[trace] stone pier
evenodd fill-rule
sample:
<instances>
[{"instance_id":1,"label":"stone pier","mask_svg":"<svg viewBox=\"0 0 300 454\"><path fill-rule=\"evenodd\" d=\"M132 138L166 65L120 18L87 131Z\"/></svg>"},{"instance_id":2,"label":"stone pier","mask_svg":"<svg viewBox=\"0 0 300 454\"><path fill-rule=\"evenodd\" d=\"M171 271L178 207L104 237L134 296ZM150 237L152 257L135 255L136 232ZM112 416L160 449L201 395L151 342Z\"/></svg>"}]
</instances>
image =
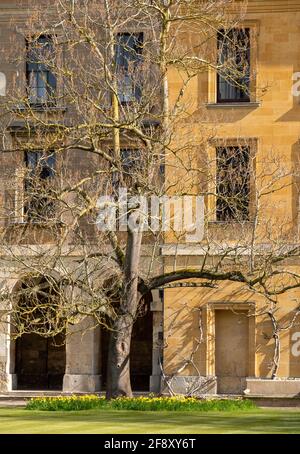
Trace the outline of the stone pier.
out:
<instances>
[{"instance_id":1,"label":"stone pier","mask_svg":"<svg viewBox=\"0 0 300 454\"><path fill-rule=\"evenodd\" d=\"M66 340L66 370L63 381L63 392L96 392L101 390L101 358L100 327L94 328L94 324L92 318L88 317L79 323L69 328L69 333Z\"/></svg>"}]
</instances>

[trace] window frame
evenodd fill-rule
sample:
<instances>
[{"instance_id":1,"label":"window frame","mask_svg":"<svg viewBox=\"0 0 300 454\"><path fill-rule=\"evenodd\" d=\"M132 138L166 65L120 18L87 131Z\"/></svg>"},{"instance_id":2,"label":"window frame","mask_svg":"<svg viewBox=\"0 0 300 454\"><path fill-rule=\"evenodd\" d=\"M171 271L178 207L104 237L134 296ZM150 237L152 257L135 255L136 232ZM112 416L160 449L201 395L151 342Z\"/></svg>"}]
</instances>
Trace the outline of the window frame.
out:
<instances>
[{"instance_id":1,"label":"window frame","mask_svg":"<svg viewBox=\"0 0 300 454\"><path fill-rule=\"evenodd\" d=\"M37 39L31 38L26 39L26 62L25 66L26 76L26 88L28 100L30 106L40 107L49 106L56 106L57 78L48 66L38 61L38 55L40 51L38 47L34 48L34 43L44 42L47 47L50 43L49 52L54 52L53 47L53 35L41 35L36 38ZM39 96L39 88L45 91L44 96ZM38 80L39 76L44 83L38 86ZM34 62L35 53L37 58ZM29 53L33 54L32 59ZM34 91L34 95L32 95L32 91ZM32 78L34 82L32 85Z\"/></svg>"},{"instance_id":2,"label":"window frame","mask_svg":"<svg viewBox=\"0 0 300 454\"><path fill-rule=\"evenodd\" d=\"M250 192L251 170L251 151L249 146L245 145L240 146L236 145L228 145L224 146L216 146L216 212L215 214L217 222L246 222L250 220ZM247 167L240 170L246 170L246 176L244 181L242 181L242 185L237 185L237 192L233 186L231 193L227 194L229 199L233 199L242 192L240 204L244 207L237 208L233 200L231 205L229 201L224 200L223 196L226 197L226 183L231 180L230 175L228 172L229 166L231 166L231 173L235 171L238 164L238 156L235 156L235 153L244 153L245 150L245 155L242 157ZM225 173L226 181L222 180L218 182L219 175L222 171ZM230 156L226 156L227 150L230 150L234 149L234 154ZM246 183L247 187L247 193L243 194L243 187ZM220 159L224 159L223 165L219 166L218 162ZM221 188L225 188L222 194ZM220 156L222 152L223 156ZM229 214L228 218L226 214Z\"/></svg>"},{"instance_id":3,"label":"window frame","mask_svg":"<svg viewBox=\"0 0 300 454\"><path fill-rule=\"evenodd\" d=\"M249 40L246 52L246 57L249 68L249 70L244 77L237 79L236 82L240 83L243 79L248 78L246 85L248 92L247 93L239 87L237 85L231 84L225 79L222 76L218 70L216 73L216 100L218 104L239 103L250 103L250 89L251 67L251 33L249 27L237 27L232 29L227 32L223 29L218 31L217 36L218 62L221 57L219 53L220 35L223 36L223 45L225 42L224 34L225 32L230 39L230 32L239 32L243 31L245 34L247 39ZM222 98L220 95L220 86L222 82L225 86L229 86L232 91L234 91L235 95L239 92L239 96L235 96L230 98ZM235 60L237 60L237 55L235 55Z\"/></svg>"},{"instance_id":4,"label":"window frame","mask_svg":"<svg viewBox=\"0 0 300 454\"><path fill-rule=\"evenodd\" d=\"M125 48L126 44L120 44L119 39L122 37L127 37L129 42L130 37L134 37L136 40L136 47L132 48L132 55L136 54L136 58L131 60L135 62L136 66L134 73L138 73L137 69L141 64L143 59L144 37L144 32L132 32L124 31L116 34L115 53L115 72L117 80L117 94L119 102L122 106L130 105L136 102L140 102L142 95L142 78L140 78L140 84L136 85L128 72L128 68L125 67L128 65L129 58L126 63L126 58L122 52L118 51ZM127 77L132 80L129 81L128 86L131 85L131 94L128 96L129 100L123 99L128 95L125 93L120 93L119 83ZM123 60L122 64L118 64L118 59ZM124 74L119 74L123 71ZM140 52L137 52L139 48Z\"/></svg>"},{"instance_id":5,"label":"window frame","mask_svg":"<svg viewBox=\"0 0 300 454\"><path fill-rule=\"evenodd\" d=\"M256 169L256 158L259 146L259 140L255 137L243 137L241 138L217 138L210 141L207 153L207 161L208 171L210 174L209 182L205 190L209 193L205 198L206 209L207 213L207 219L209 223L224 224L240 224L253 222L253 218L255 213L256 201L255 181ZM249 153L250 167L249 198L249 219L244 221L238 219L234 219L226 221L217 220L216 212L217 200L217 158L216 149L219 147L236 147L234 146L243 147L248 147L250 151Z\"/></svg>"},{"instance_id":6,"label":"window frame","mask_svg":"<svg viewBox=\"0 0 300 454\"><path fill-rule=\"evenodd\" d=\"M258 107L259 103L257 98L258 94L257 87L258 52L258 43L260 31L260 20L256 19L255 20L247 19L238 25L238 28L249 28L250 32L250 41L251 45L250 60L250 88L249 92L250 96L250 102L245 102L237 103L239 102L217 103L217 69L213 66L209 66L207 78L207 97L205 101L207 108L225 108L228 106L235 108L243 107L246 108ZM216 55L217 60L217 31L211 41L211 52Z\"/></svg>"},{"instance_id":7,"label":"window frame","mask_svg":"<svg viewBox=\"0 0 300 454\"><path fill-rule=\"evenodd\" d=\"M39 223L46 223L52 220L51 218L47 219L47 215L44 213L39 214L38 210L34 206L34 196L33 200L26 203L26 197L27 193L30 193L30 179L33 174L33 178L38 178L41 182L53 179L55 177L57 158L54 150L46 152L42 150L24 150L24 164L25 170L23 180L23 193L22 216L24 222L41 224ZM51 204L51 211L55 210L53 200L49 205ZM34 175L37 169L41 173L38 175ZM41 199L43 200L48 199L46 195ZM31 201L33 204L33 208L29 206ZM49 174L42 173L46 170ZM28 157L30 153L31 158ZM35 159L32 159L33 155ZM44 161L45 165L42 165Z\"/></svg>"}]
</instances>

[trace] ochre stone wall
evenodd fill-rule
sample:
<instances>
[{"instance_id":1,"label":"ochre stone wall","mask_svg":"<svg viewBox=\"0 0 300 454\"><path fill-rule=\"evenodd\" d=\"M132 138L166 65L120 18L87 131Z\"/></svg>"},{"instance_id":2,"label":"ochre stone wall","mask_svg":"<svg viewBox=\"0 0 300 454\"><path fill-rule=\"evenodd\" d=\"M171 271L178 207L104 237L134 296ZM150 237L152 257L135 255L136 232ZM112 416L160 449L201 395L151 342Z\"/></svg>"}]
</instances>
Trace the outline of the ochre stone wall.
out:
<instances>
[{"instance_id":1,"label":"ochre stone wall","mask_svg":"<svg viewBox=\"0 0 300 454\"><path fill-rule=\"evenodd\" d=\"M276 161L288 175L283 188L272 193L261 201L259 237L265 238L266 226L272 222L274 234L284 227L288 239L298 239L299 213L299 180L295 173L299 172L300 98L292 95L293 74L300 71L300 6L298 1L284 1L250 1L243 24L251 29L251 63L255 81L252 85L251 100L253 104L232 107L216 105L215 75L213 71L201 75L194 80L185 94L190 114L188 125L195 141L202 130L201 120L205 119L205 125L214 127L217 141L255 143L255 156L256 174L261 175L272 167ZM218 362L221 337L226 341L226 348L235 360L246 353L246 347L239 339L240 334L226 327L225 310L244 315L249 310L248 326L247 376L270 378L274 348L271 320L267 314L253 316L268 307L268 301L239 284L224 282L217 289L197 288L182 288L166 289L164 295L164 362L166 374L183 376L214 375L220 372ZM296 325L279 333L281 344L278 377L300 377L300 349L296 343L300 336L300 319ZM282 326L288 327L299 304L300 291L292 291L276 297L276 315ZM211 224L209 228L213 237L222 243L222 234L227 243L250 240L250 230L245 227L226 228ZM185 257L177 258L176 266L200 266L202 257ZM176 93L181 77L174 69L170 73L170 91ZM300 262L296 257L293 262L284 265L288 270L299 272ZM171 256L165 259L165 270L174 270ZM168 236L168 242L175 243L174 237ZM258 176L256 185L263 185ZM170 169L168 177L173 179ZM199 156L203 152L199 146Z\"/></svg>"}]
</instances>

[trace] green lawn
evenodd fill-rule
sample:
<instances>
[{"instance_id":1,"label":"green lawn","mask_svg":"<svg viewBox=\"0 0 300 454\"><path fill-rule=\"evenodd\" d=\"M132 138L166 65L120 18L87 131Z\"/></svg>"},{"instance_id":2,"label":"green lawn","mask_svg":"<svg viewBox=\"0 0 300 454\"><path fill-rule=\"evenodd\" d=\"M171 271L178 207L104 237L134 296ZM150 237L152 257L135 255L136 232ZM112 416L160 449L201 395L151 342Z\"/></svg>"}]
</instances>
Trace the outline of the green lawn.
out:
<instances>
[{"instance_id":1,"label":"green lawn","mask_svg":"<svg viewBox=\"0 0 300 454\"><path fill-rule=\"evenodd\" d=\"M93 433L97 434L128 433L161 434L168 433L181 434L190 433L194 434L201 433L300 433L300 409L272 410L263 410L231 413L227 412L159 412L114 411L90 410L75 412L60 412L30 411L19 408L0 408L0 434L27 433L33 434L64 433Z\"/></svg>"}]
</instances>

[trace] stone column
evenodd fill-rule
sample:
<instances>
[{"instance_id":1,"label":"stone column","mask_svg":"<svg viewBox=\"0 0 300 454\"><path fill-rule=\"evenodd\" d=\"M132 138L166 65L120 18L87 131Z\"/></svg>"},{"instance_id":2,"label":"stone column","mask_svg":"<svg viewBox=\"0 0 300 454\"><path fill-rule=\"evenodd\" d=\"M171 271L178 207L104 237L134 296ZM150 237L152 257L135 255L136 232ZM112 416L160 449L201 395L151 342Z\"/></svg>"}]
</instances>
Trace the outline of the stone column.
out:
<instances>
[{"instance_id":1,"label":"stone column","mask_svg":"<svg viewBox=\"0 0 300 454\"><path fill-rule=\"evenodd\" d=\"M7 319L7 322L0 323L0 391L5 392L17 389L17 376L15 372L15 341L10 338L11 325L9 324ZM0 310L1 317L3 317L4 311Z\"/></svg>"},{"instance_id":2,"label":"stone column","mask_svg":"<svg viewBox=\"0 0 300 454\"><path fill-rule=\"evenodd\" d=\"M151 304L151 310L153 313L153 336L152 359L152 374L150 377L150 392L159 393L161 390L161 372L160 363L162 359L163 335L163 302L159 295L159 290L152 290L152 294L153 300Z\"/></svg>"},{"instance_id":3,"label":"stone column","mask_svg":"<svg viewBox=\"0 0 300 454\"><path fill-rule=\"evenodd\" d=\"M100 369L101 365L100 332L100 327L93 328L94 325L92 317L87 317L78 324L69 327L69 333L66 340L66 370L63 381L63 392L93 392L100 391L101 387L101 380Z\"/></svg>"},{"instance_id":4,"label":"stone column","mask_svg":"<svg viewBox=\"0 0 300 454\"><path fill-rule=\"evenodd\" d=\"M0 391L6 391L8 390L7 381L6 367L7 361L7 335L5 331L4 323L0 323ZM0 309L0 315L2 315L2 311Z\"/></svg>"}]
</instances>

